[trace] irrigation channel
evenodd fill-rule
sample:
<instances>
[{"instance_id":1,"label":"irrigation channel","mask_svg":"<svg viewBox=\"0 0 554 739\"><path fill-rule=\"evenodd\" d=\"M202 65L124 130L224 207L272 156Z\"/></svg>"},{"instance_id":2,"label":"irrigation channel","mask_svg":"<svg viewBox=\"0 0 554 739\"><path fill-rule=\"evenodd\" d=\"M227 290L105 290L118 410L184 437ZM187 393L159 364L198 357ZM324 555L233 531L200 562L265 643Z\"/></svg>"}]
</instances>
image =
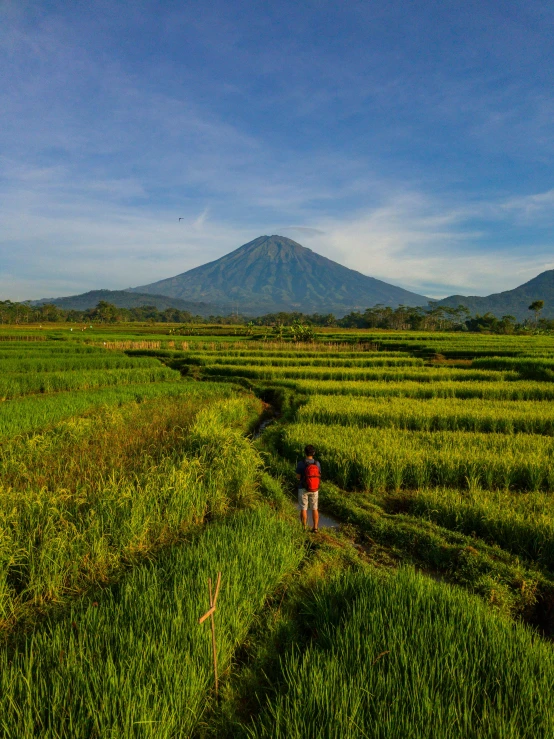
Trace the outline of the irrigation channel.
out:
<instances>
[{"instance_id":1,"label":"irrigation channel","mask_svg":"<svg viewBox=\"0 0 554 739\"><path fill-rule=\"evenodd\" d=\"M338 529L340 525L340 522L334 518L324 513L320 509L319 514L319 528L324 529ZM266 429L266 428L277 420L278 415L276 414L262 421L261 421L258 427L253 434L252 438L256 439L260 437ZM300 511L300 506L297 501L296 506L297 510Z\"/></svg>"}]
</instances>

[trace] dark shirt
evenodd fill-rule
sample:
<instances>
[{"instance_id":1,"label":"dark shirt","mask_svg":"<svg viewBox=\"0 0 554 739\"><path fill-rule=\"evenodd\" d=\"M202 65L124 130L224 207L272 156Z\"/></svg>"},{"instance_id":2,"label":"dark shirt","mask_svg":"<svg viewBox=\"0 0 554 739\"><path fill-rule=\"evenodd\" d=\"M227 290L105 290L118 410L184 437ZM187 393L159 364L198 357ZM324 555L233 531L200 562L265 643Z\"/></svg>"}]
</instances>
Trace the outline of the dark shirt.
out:
<instances>
[{"instance_id":1,"label":"dark shirt","mask_svg":"<svg viewBox=\"0 0 554 739\"><path fill-rule=\"evenodd\" d=\"M296 470L296 474L301 475L301 478L298 482L298 489L304 489L306 485L304 474L307 465L310 464L315 463L320 471L321 473L321 466L319 461L315 460L302 460L298 462Z\"/></svg>"}]
</instances>

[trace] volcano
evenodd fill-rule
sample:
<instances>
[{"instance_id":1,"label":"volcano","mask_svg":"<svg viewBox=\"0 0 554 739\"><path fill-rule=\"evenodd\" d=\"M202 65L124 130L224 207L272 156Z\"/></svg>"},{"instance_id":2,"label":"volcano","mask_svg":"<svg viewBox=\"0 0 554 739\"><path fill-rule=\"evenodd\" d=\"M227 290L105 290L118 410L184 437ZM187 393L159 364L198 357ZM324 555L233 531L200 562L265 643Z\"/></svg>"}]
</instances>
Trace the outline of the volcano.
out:
<instances>
[{"instance_id":1,"label":"volcano","mask_svg":"<svg viewBox=\"0 0 554 739\"><path fill-rule=\"evenodd\" d=\"M242 313L252 315L279 311L311 313L331 313L342 315L353 310L363 310L377 304L393 307L400 305L413 306L426 305L430 299L348 268L322 256L292 240L278 235L259 237L215 261L192 269L176 276L131 289L131 291L223 306L230 312L236 308Z\"/></svg>"}]
</instances>

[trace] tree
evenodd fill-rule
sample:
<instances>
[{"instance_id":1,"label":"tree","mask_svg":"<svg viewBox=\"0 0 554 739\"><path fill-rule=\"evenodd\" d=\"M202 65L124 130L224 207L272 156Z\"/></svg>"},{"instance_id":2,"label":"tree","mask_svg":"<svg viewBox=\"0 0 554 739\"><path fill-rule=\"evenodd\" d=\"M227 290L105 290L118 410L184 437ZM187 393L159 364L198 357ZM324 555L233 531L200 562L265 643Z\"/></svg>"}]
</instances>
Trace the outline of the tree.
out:
<instances>
[{"instance_id":1,"label":"tree","mask_svg":"<svg viewBox=\"0 0 554 739\"><path fill-rule=\"evenodd\" d=\"M55 304L45 303L40 306L39 310L39 314L40 320L47 322L54 322L62 320L63 314L58 308Z\"/></svg>"},{"instance_id":2,"label":"tree","mask_svg":"<svg viewBox=\"0 0 554 739\"><path fill-rule=\"evenodd\" d=\"M503 315L498 325L499 329L506 334L511 334L514 332L516 324L516 319L513 315Z\"/></svg>"},{"instance_id":3,"label":"tree","mask_svg":"<svg viewBox=\"0 0 554 739\"><path fill-rule=\"evenodd\" d=\"M544 307L544 301L542 300L537 300L532 302L528 309L536 314L535 315L535 323L538 323L538 319L540 313Z\"/></svg>"},{"instance_id":4,"label":"tree","mask_svg":"<svg viewBox=\"0 0 554 739\"><path fill-rule=\"evenodd\" d=\"M95 309L93 314L96 319L106 323L112 323L117 321L117 309L115 305L111 304L106 301L99 301Z\"/></svg>"},{"instance_id":5,"label":"tree","mask_svg":"<svg viewBox=\"0 0 554 739\"><path fill-rule=\"evenodd\" d=\"M499 324L498 319L490 312L488 312L482 316L478 314L474 317L467 320L466 325L470 331L491 333L492 332L497 332Z\"/></svg>"},{"instance_id":6,"label":"tree","mask_svg":"<svg viewBox=\"0 0 554 739\"><path fill-rule=\"evenodd\" d=\"M414 307L409 310L408 318L407 319L410 330L420 330L423 328L425 320L425 313L422 307Z\"/></svg>"},{"instance_id":7,"label":"tree","mask_svg":"<svg viewBox=\"0 0 554 739\"><path fill-rule=\"evenodd\" d=\"M277 323L272 329L272 333L274 337L275 337L279 340L283 340L284 331L284 327L282 323Z\"/></svg>"},{"instance_id":8,"label":"tree","mask_svg":"<svg viewBox=\"0 0 554 739\"><path fill-rule=\"evenodd\" d=\"M292 335L293 341L298 342L312 342L315 338L315 334L312 326L305 324L300 323L300 321L294 321L290 327L290 331Z\"/></svg>"},{"instance_id":9,"label":"tree","mask_svg":"<svg viewBox=\"0 0 554 739\"><path fill-rule=\"evenodd\" d=\"M470 314L470 310L465 306L460 304L455 308L447 308L446 311L450 318L451 323L454 328L456 326L460 327L466 321Z\"/></svg>"}]
</instances>

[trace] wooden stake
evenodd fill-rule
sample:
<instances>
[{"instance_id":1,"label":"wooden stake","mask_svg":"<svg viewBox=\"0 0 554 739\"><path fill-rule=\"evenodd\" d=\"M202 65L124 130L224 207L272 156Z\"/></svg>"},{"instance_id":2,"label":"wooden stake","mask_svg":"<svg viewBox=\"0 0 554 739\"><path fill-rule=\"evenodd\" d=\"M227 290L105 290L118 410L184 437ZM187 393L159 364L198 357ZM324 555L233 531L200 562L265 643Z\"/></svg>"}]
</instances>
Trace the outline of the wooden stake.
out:
<instances>
[{"instance_id":1,"label":"wooden stake","mask_svg":"<svg viewBox=\"0 0 554 739\"><path fill-rule=\"evenodd\" d=\"M212 598L212 588L211 578L208 579L209 588L210 606L214 609L210 617L211 622L212 642L213 651L214 673L215 689L216 699L218 696L218 680L217 657L217 651L215 631L215 626L214 617L215 607L214 602Z\"/></svg>"},{"instance_id":2,"label":"wooden stake","mask_svg":"<svg viewBox=\"0 0 554 739\"><path fill-rule=\"evenodd\" d=\"M217 655L217 651L214 614L215 614L221 581L221 572L218 572L215 593L212 597L212 579L208 577L209 604L210 608L203 616L199 618L199 624L202 624L209 616L211 620L212 643L214 667L215 689L216 699L218 696L218 678Z\"/></svg>"}]
</instances>

